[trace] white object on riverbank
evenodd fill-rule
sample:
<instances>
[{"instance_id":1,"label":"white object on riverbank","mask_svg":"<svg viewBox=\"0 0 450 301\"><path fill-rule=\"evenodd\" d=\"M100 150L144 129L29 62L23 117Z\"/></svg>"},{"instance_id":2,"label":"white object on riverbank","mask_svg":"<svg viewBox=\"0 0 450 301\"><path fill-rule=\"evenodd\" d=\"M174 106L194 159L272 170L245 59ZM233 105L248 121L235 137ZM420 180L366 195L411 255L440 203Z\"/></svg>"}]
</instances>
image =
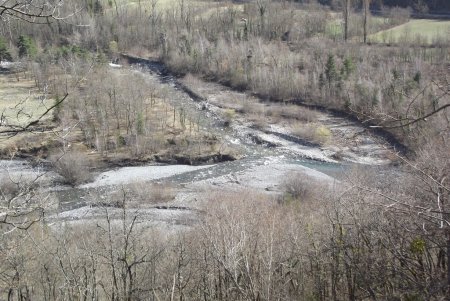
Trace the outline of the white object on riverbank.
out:
<instances>
[{"instance_id":1,"label":"white object on riverbank","mask_svg":"<svg viewBox=\"0 0 450 301\"><path fill-rule=\"evenodd\" d=\"M119 64L109 63L109 66L113 68L122 68L122 65Z\"/></svg>"}]
</instances>

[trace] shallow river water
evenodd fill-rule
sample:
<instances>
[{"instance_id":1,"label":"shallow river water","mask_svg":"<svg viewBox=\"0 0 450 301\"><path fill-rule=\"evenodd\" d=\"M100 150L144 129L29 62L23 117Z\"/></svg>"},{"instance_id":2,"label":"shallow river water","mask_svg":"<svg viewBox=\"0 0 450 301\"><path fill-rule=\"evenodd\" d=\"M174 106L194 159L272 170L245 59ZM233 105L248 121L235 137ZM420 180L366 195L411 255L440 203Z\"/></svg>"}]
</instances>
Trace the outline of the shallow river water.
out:
<instances>
[{"instance_id":1,"label":"shallow river water","mask_svg":"<svg viewBox=\"0 0 450 301\"><path fill-rule=\"evenodd\" d=\"M145 219L163 222L186 221L193 212L198 209L196 203L200 192L217 189L225 189L238 191L242 189L253 189L271 194L281 194L283 181L291 174L308 176L322 183L335 183L356 164L365 163L368 167L378 165L386 166L389 162L382 153L386 148L386 144L365 133L362 127L352 122L323 113L320 117L328 122L330 127L345 134L349 132L361 132L361 141L367 141L366 145L341 150L344 160L336 160L333 155L338 147L332 145L325 148L316 147L306 144L285 132L283 128L275 126L269 131L256 130L244 119L238 119L230 127L224 128L220 108L212 101L218 97L231 96L236 97L237 92L211 84L205 88L203 100L195 99L172 75L166 73L162 65L156 62L136 61L135 70L146 75L149 81L155 81L165 86L169 98L174 106L182 107L192 115L197 115L204 127L241 151L243 157L238 160L200 166L172 165L153 165L116 168L97 174L92 182L76 187L69 187L58 184L58 175L47 168L30 166L26 161L0 161L0 174L21 181L27 178L40 177L38 181L40 192L51 200L49 219L82 220L102 215L95 202L107 202L112 194L137 183L166 182L176 187L176 194L173 201L165 202L163 206L157 203L148 204L140 209Z\"/></svg>"}]
</instances>

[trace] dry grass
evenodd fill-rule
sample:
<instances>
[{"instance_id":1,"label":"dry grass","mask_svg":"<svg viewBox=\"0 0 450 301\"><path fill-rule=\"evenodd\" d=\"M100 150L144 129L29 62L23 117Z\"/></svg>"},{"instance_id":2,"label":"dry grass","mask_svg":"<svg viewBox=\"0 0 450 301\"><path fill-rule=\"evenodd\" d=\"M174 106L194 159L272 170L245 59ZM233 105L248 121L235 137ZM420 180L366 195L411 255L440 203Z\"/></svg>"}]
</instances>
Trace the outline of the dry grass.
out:
<instances>
[{"instance_id":1,"label":"dry grass","mask_svg":"<svg viewBox=\"0 0 450 301\"><path fill-rule=\"evenodd\" d=\"M16 76L11 74L5 75L0 75L0 111L9 124L16 125L24 125L34 120L42 114L53 104L53 100L45 97L38 90L30 74L25 78L22 72ZM49 114L42 119L45 120L50 119L53 115Z\"/></svg>"},{"instance_id":2,"label":"dry grass","mask_svg":"<svg viewBox=\"0 0 450 301\"><path fill-rule=\"evenodd\" d=\"M184 85L185 85L193 92L197 95L204 98L204 94L203 96L198 87L201 87L202 83L202 82L199 78L195 76L190 73L189 73L184 76L185 77L181 80Z\"/></svg>"},{"instance_id":3,"label":"dry grass","mask_svg":"<svg viewBox=\"0 0 450 301\"><path fill-rule=\"evenodd\" d=\"M15 126L22 126L36 120L53 104L54 100L49 97L45 97L35 86L35 82L28 73L25 78L23 73L18 74L4 74L0 75L0 112L4 117L4 123ZM12 157L19 153L31 153L39 157L45 156L44 152L55 143L55 135L47 132L37 132L33 133L25 132L12 137L5 135L0 135L0 156L7 157ZM51 112L40 119L39 125L53 126L52 114ZM2 128L7 130L7 127Z\"/></svg>"},{"instance_id":4,"label":"dry grass","mask_svg":"<svg viewBox=\"0 0 450 301\"><path fill-rule=\"evenodd\" d=\"M150 0L118 0L117 5L119 9L119 12L124 9L139 8L139 5L146 9L151 6L153 1L156 5L156 8L158 11L171 9L181 4L178 0L160 0L156 1ZM212 5L209 2L201 1L190 1L186 2L191 6L196 7L208 7ZM109 7L108 0L103 2L104 7ZM112 7L110 11L115 12L115 7Z\"/></svg>"},{"instance_id":5,"label":"dry grass","mask_svg":"<svg viewBox=\"0 0 450 301\"><path fill-rule=\"evenodd\" d=\"M313 110L294 105L265 104L256 102L244 101L241 107L240 111L246 114L248 119L253 122L253 126L256 128L262 129L266 127L268 123L277 123L287 119L288 120L292 119L304 123L312 123L317 121L317 113Z\"/></svg>"},{"instance_id":6,"label":"dry grass","mask_svg":"<svg viewBox=\"0 0 450 301\"><path fill-rule=\"evenodd\" d=\"M294 119L303 122L315 122L317 119L317 114L315 111L295 105L284 105L280 106L271 106L266 109L266 116L272 117L276 119L283 118Z\"/></svg>"}]
</instances>

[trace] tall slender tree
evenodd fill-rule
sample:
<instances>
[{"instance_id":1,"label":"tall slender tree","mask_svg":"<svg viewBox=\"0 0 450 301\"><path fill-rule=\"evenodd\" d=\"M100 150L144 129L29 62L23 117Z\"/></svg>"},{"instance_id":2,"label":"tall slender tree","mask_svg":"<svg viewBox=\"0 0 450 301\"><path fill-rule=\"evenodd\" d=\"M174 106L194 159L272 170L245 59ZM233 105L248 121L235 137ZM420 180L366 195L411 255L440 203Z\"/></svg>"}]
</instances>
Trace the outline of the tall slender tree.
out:
<instances>
[{"instance_id":1,"label":"tall slender tree","mask_svg":"<svg viewBox=\"0 0 450 301\"><path fill-rule=\"evenodd\" d=\"M344 40L347 41L348 39L349 16L350 10L351 0L343 0L342 6L343 6L344 24Z\"/></svg>"},{"instance_id":2,"label":"tall slender tree","mask_svg":"<svg viewBox=\"0 0 450 301\"><path fill-rule=\"evenodd\" d=\"M370 0L363 0L363 9L364 13L363 22L363 26L364 34L363 32L364 38L364 43L367 43L367 36L368 32L367 28L368 24L368 16L370 13Z\"/></svg>"}]
</instances>

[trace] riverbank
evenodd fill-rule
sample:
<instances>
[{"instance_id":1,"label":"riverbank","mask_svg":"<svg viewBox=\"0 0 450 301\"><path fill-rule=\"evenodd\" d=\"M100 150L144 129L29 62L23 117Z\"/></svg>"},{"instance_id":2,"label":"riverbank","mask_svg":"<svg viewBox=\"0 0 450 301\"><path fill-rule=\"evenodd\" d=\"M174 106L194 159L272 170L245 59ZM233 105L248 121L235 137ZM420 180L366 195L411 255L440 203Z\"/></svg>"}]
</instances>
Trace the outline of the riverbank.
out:
<instances>
[{"instance_id":1,"label":"riverbank","mask_svg":"<svg viewBox=\"0 0 450 301\"><path fill-rule=\"evenodd\" d=\"M164 66L157 62L141 61L140 65L132 65L128 72L137 74L147 85L163 87L165 107L175 108L172 112L182 112L196 120L201 131L221 143L214 150L215 154L197 153L198 157L165 157L159 154L144 158L131 158L132 152L115 157L118 161L110 160L116 155L112 152L107 155L109 159L91 170L92 176L90 182L72 186L64 185L61 177L51 170L51 165L40 165L47 181L40 184L38 196L49 203L49 221L61 219L70 223L104 218L106 207L113 216L119 217L125 199L129 210L138 210L147 223L169 225L191 224L207 204L211 194L245 191L264 195L276 202L289 199L287 189L290 179L303 179L296 186L338 187L341 178L354 168L367 168L373 166L388 170L395 161L395 149L384 139L373 134L355 121L320 110L302 107L297 105L263 101L254 95L234 90L215 83L206 82L192 76L179 78L164 71ZM88 157L100 158L100 153L91 151ZM238 150L239 157L230 157L230 150ZM209 156L220 156L220 159L213 159ZM176 142L168 146L178 147ZM194 158L206 158L198 161Z\"/></svg>"}]
</instances>

